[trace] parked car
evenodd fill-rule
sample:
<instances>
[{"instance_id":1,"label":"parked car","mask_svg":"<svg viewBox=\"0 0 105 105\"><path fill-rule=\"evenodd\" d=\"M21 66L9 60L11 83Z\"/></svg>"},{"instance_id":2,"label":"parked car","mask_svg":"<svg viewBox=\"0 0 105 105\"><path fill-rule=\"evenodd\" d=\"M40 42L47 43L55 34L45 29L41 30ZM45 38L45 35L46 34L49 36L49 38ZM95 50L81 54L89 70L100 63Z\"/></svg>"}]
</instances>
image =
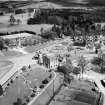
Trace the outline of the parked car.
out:
<instances>
[{"instance_id":1,"label":"parked car","mask_svg":"<svg viewBox=\"0 0 105 105\"><path fill-rule=\"evenodd\" d=\"M101 84L105 87L105 79L103 80L101 80Z\"/></svg>"}]
</instances>

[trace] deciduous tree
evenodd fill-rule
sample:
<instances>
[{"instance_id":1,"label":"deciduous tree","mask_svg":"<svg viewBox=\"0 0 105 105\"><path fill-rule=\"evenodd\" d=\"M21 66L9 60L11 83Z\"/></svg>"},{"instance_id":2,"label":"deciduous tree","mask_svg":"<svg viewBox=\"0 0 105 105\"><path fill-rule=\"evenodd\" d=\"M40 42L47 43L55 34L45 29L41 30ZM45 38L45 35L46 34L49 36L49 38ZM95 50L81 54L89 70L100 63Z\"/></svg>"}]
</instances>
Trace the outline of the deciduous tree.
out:
<instances>
[{"instance_id":1,"label":"deciduous tree","mask_svg":"<svg viewBox=\"0 0 105 105\"><path fill-rule=\"evenodd\" d=\"M10 23L10 25L14 25L14 24L16 21L15 17L13 16L15 15L10 15L9 21Z\"/></svg>"},{"instance_id":2,"label":"deciduous tree","mask_svg":"<svg viewBox=\"0 0 105 105\"><path fill-rule=\"evenodd\" d=\"M83 78L83 74L85 70L85 66L86 66L88 62L86 60L83 56L80 56L78 59L78 66L80 67L82 76Z\"/></svg>"}]
</instances>

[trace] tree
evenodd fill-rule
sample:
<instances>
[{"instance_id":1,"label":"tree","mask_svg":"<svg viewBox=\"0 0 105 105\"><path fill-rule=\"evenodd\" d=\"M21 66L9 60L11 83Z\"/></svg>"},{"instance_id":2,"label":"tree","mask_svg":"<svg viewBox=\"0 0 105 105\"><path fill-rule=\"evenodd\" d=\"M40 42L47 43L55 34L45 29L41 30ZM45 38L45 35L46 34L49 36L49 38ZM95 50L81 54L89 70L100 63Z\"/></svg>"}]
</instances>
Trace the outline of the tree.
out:
<instances>
[{"instance_id":1,"label":"tree","mask_svg":"<svg viewBox=\"0 0 105 105\"><path fill-rule=\"evenodd\" d=\"M68 67L65 65L61 66L58 66L57 70L59 71L57 72L60 72L64 74L65 75L69 75L67 74L71 73L71 71L69 67L68 65Z\"/></svg>"},{"instance_id":2,"label":"tree","mask_svg":"<svg viewBox=\"0 0 105 105\"><path fill-rule=\"evenodd\" d=\"M40 33L43 34L44 30L43 26L42 28L41 26Z\"/></svg>"},{"instance_id":3,"label":"tree","mask_svg":"<svg viewBox=\"0 0 105 105\"><path fill-rule=\"evenodd\" d=\"M81 74L83 78L83 74L85 70L85 66L86 66L88 62L86 60L83 56L80 56L78 59L78 66L79 66L81 70Z\"/></svg>"},{"instance_id":4,"label":"tree","mask_svg":"<svg viewBox=\"0 0 105 105\"><path fill-rule=\"evenodd\" d=\"M18 25L22 22L20 21L22 20L18 19L16 20Z\"/></svg>"},{"instance_id":5,"label":"tree","mask_svg":"<svg viewBox=\"0 0 105 105\"><path fill-rule=\"evenodd\" d=\"M104 71L105 73L105 65L104 67L105 63L105 53L101 52L101 56L100 56L102 60L101 64L100 65L102 74Z\"/></svg>"},{"instance_id":6,"label":"tree","mask_svg":"<svg viewBox=\"0 0 105 105\"><path fill-rule=\"evenodd\" d=\"M61 17L57 16L48 16L48 23L51 24L61 25L63 23L63 19Z\"/></svg>"},{"instance_id":7,"label":"tree","mask_svg":"<svg viewBox=\"0 0 105 105\"><path fill-rule=\"evenodd\" d=\"M47 39L53 39L57 37L58 37L56 32L52 31L45 31L40 35L44 38Z\"/></svg>"},{"instance_id":8,"label":"tree","mask_svg":"<svg viewBox=\"0 0 105 105\"><path fill-rule=\"evenodd\" d=\"M10 40L9 39L5 39L4 43L8 46L9 46L10 42Z\"/></svg>"},{"instance_id":9,"label":"tree","mask_svg":"<svg viewBox=\"0 0 105 105\"><path fill-rule=\"evenodd\" d=\"M28 71L27 70L26 66L23 66L21 70L24 72Z\"/></svg>"},{"instance_id":10,"label":"tree","mask_svg":"<svg viewBox=\"0 0 105 105\"><path fill-rule=\"evenodd\" d=\"M81 71L79 67L74 67L73 69L73 73L76 75L80 74Z\"/></svg>"},{"instance_id":11,"label":"tree","mask_svg":"<svg viewBox=\"0 0 105 105\"><path fill-rule=\"evenodd\" d=\"M96 72L104 73L105 72L105 66L104 65L105 65L105 55L102 56L100 59L99 57L94 57L91 62L94 66L93 70L95 70ZM96 67L96 68L95 67ZM95 68L95 69L94 68Z\"/></svg>"},{"instance_id":12,"label":"tree","mask_svg":"<svg viewBox=\"0 0 105 105\"><path fill-rule=\"evenodd\" d=\"M17 98L17 103L18 105L22 105L22 99L21 98Z\"/></svg>"},{"instance_id":13,"label":"tree","mask_svg":"<svg viewBox=\"0 0 105 105\"><path fill-rule=\"evenodd\" d=\"M12 4L11 6L12 10L14 13L15 14L16 9L16 7L17 9L16 4Z\"/></svg>"},{"instance_id":14,"label":"tree","mask_svg":"<svg viewBox=\"0 0 105 105\"><path fill-rule=\"evenodd\" d=\"M3 95L3 89L1 85L0 86L0 96Z\"/></svg>"},{"instance_id":15,"label":"tree","mask_svg":"<svg viewBox=\"0 0 105 105\"><path fill-rule=\"evenodd\" d=\"M72 71L72 65L68 63L67 63L62 66L58 66L57 70L59 71L57 72L61 72L64 76L64 81L65 83L69 83L70 85L70 81L74 78L70 78L72 77L69 75Z\"/></svg>"},{"instance_id":16,"label":"tree","mask_svg":"<svg viewBox=\"0 0 105 105\"><path fill-rule=\"evenodd\" d=\"M10 20L9 18L10 25L15 25L13 24L17 21L16 20L14 16L15 15L10 15Z\"/></svg>"},{"instance_id":17,"label":"tree","mask_svg":"<svg viewBox=\"0 0 105 105\"><path fill-rule=\"evenodd\" d=\"M99 66L103 61L103 59L98 57L94 57L91 61L92 64L97 66L98 65Z\"/></svg>"},{"instance_id":18,"label":"tree","mask_svg":"<svg viewBox=\"0 0 105 105\"><path fill-rule=\"evenodd\" d=\"M2 38L0 38L0 50L3 50L4 46L4 43Z\"/></svg>"}]
</instances>

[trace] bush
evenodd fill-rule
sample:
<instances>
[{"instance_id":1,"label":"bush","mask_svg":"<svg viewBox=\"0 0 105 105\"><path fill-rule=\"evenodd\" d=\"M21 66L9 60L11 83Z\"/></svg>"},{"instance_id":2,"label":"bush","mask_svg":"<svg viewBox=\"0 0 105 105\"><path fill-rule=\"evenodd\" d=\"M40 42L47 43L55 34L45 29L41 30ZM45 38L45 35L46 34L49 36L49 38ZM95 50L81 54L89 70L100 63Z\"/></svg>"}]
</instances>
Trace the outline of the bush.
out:
<instances>
[{"instance_id":1,"label":"bush","mask_svg":"<svg viewBox=\"0 0 105 105\"><path fill-rule=\"evenodd\" d=\"M81 71L80 68L76 67L74 67L73 72L73 74L77 75L80 74Z\"/></svg>"},{"instance_id":2,"label":"bush","mask_svg":"<svg viewBox=\"0 0 105 105\"><path fill-rule=\"evenodd\" d=\"M3 89L1 85L0 86L0 96L3 95Z\"/></svg>"},{"instance_id":3,"label":"bush","mask_svg":"<svg viewBox=\"0 0 105 105\"><path fill-rule=\"evenodd\" d=\"M48 82L48 80L46 79L42 81L43 84L47 84Z\"/></svg>"},{"instance_id":4,"label":"bush","mask_svg":"<svg viewBox=\"0 0 105 105\"><path fill-rule=\"evenodd\" d=\"M0 16L3 16L5 14L2 12L0 12Z\"/></svg>"},{"instance_id":5,"label":"bush","mask_svg":"<svg viewBox=\"0 0 105 105\"><path fill-rule=\"evenodd\" d=\"M40 17L36 18L30 18L27 20L27 24L30 24L28 25L33 24L40 24L40 20L41 22Z\"/></svg>"},{"instance_id":6,"label":"bush","mask_svg":"<svg viewBox=\"0 0 105 105\"><path fill-rule=\"evenodd\" d=\"M32 93L30 96L33 98L34 96L35 98L35 93Z\"/></svg>"},{"instance_id":7,"label":"bush","mask_svg":"<svg viewBox=\"0 0 105 105\"><path fill-rule=\"evenodd\" d=\"M81 42L74 42L74 44L72 45L77 46L83 46L83 48L86 44L86 41L82 41L84 42L79 43Z\"/></svg>"},{"instance_id":8,"label":"bush","mask_svg":"<svg viewBox=\"0 0 105 105\"><path fill-rule=\"evenodd\" d=\"M13 105L20 105L16 102L14 102Z\"/></svg>"},{"instance_id":9,"label":"bush","mask_svg":"<svg viewBox=\"0 0 105 105\"><path fill-rule=\"evenodd\" d=\"M28 71L27 70L27 67L25 66L24 66L20 69L24 72Z\"/></svg>"},{"instance_id":10,"label":"bush","mask_svg":"<svg viewBox=\"0 0 105 105\"><path fill-rule=\"evenodd\" d=\"M21 14L25 13L25 10L21 9L17 9L16 11L15 9L15 14Z\"/></svg>"},{"instance_id":11,"label":"bush","mask_svg":"<svg viewBox=\"0 0 105 105\"><path fill-rule=\"evenodd\" d=\"M13 80L11 80L11 83L13 83Z\"/></svg>"},{"instance_id":12,"label":"bush","mask_svg":"<svg viewBox=\"0 0 105 105\"><path fill-rule=\"evenodd\" d=\"M49 39L53 39L57 37L58 37L57 33L53 31L46 31L42 33L41 36L42 38Z\"/></svg>"},{"instance_id":13,"label":"bush","mask_svg":"<svg viewBox=\"0 0 105 105\"><path fill-rule=\"evenodd\" d=\"M52 78L52 74L50 74L49 76L50 80Z\"/></svg>"},{"instance_id":14,"label":"bush","mask_svg":"<svg viewBox=\"0 0 105 105\"><path fill-rule=\"evenodd\" d=\"M49 16L48 19L48 23L50 24L54 24L61 25L63 23L63 19L61 17L57 16Z\"/></svg>"},{"instance_id":15,"label":"bush","mask_svg":"<svg viewBox=\"0 0 105 105\"><path fill-rule=\"evenodd\" d=\"M22 105L22 99L21 98L17 98L17 103L18 105Z\"/></svg>"},{"instance_id":16,"label":"bush","mask_svg":"<svg viewBox=\"0 0 105 105\"><path fill-rule=\"evenodd\" d=\"M26 100L27 103L31 100L27 97Z\"/></svg>"},{"instance_id":17,"label":"bush","mask_svg":"<svg viewBox=\"0 0 105 105\"><path fill-rule=\"evenodd\" d=\"M9 82L7 85L8 86L10 86Z\"/></svg>"},{"instance_id":18,"label":"bush","mask_svg":"<svg viewBox=\"0 0 105 105\"><path fill-rule=\"evenodd\" d=\"M42 85L39 86L40 89L43 89L44 87L43 83Z\"/></svg>"},{"instance_id":19,"label":"bush","mask_svg":"<svg viewBox=\"0 0 105 105\"><path fill-rule=\"evenodd\" d=\"M22 105L27 105L27 103L23 103Z\"/></svg>"},{"instance_id":20,"label":"bush","mask_svg":"<svg viewBox=\"0 0 105 105\"><path fill-rule=\"evenodd\" d=\"M95 57L94 57L91 62L93 65L100 65L103 61L101 58Z\"/></svg>"}]
</instances>

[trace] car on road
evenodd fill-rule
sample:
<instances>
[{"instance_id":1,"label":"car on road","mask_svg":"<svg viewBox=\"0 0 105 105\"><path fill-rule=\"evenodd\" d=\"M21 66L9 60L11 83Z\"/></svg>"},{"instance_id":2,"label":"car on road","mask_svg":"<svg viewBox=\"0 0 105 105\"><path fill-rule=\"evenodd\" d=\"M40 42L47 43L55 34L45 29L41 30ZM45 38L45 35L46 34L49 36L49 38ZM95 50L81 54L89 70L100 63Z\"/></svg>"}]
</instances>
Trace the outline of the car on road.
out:
<instances>
[{"instance_id":1,"label":"car on road","mask_svg":"<svg viewBox=\"0 0 105 105\"><path fill-rule=\"evenodd\" d=\"M101 80L101 84L105 87L105 79L103 80Z\"/></svg>"}]
</instances>

